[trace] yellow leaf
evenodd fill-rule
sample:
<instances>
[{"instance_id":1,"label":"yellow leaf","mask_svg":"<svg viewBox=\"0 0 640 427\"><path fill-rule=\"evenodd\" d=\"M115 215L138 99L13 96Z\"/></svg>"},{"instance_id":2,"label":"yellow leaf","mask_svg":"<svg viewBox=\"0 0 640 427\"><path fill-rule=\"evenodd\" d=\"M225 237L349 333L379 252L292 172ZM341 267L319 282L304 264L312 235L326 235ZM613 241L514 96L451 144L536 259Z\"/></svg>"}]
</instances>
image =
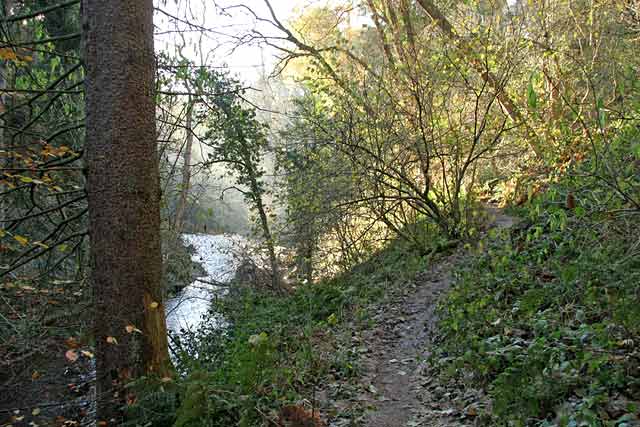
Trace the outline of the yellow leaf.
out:
<instances>
[{"instance_id":1,"label":"yellow leaf","mask_svg":"<svg viewBox=\"0 0 640 427\"><path fill-rule=\"evenodd\" d=\"M14 235L14 240L18 241L21 245L26 246L28 242L28 239L23 236L19 235Z\"/></svg>"},{"instance_id":2,"label":"yellow leaf","mask_svg":"<svg viewBox=\"0 0 640 427\"><path fill-rule=\"evenodd\" d=\"M327 319L327 323L332 326L337 324L338 320L335 314L333 312Z\"/></svg>"},{"instance_id":3,"label":"yellow leaf","mask_svg":"<svg viewBox=\"0 0 640 427\"><path fill-rule=\"evenodd\" d=\"M9 48L3 48L1 49L0 50L0 59L9 60L13 60L17 59L17 56L13 49Z\"/></svg>"},{"instance_id":4,"label":"yellow leaf","mask_svg":"<svg viewBox=\"0 0 640 427\"><path fill-rule=\"evenodd\" d=\"M90 358L94 358L94 354L92 352L84 350L82 350L81 353L83 355L86 357Z\"/></svg>"},{"instance_id":5,"label":"yellow leaf","mask_svg":"<svg viewBox=\"0 0 640 427\"><path fill-rule=\"evenodd\" d=\"M157 301L156 303L155 301L151 303L150 303L149 307L152 309L157 309L159 305Z\"/></svg>"},{"instance_id":6,"label":"yellow leaf","mask_svg":"<svg viewBox=\"0 0 640 427\"><path fill-rule=\"evenodd\" d=\"M79 355L78 354L75 350L71 349L66 351L65 356L70 362L74 362L78 359Z\"/></svg>"},{"instance_id":7,"label":"yellow leaf","mask_svg":"<svg viewBox=\"0 0 640 427\"><path fill-rule=\"evenodd\" d=\"M118 343L116 338L112 336L108 336L106 339L106 342L110 344L117 345Z\"/></svg>"}]
</instances>

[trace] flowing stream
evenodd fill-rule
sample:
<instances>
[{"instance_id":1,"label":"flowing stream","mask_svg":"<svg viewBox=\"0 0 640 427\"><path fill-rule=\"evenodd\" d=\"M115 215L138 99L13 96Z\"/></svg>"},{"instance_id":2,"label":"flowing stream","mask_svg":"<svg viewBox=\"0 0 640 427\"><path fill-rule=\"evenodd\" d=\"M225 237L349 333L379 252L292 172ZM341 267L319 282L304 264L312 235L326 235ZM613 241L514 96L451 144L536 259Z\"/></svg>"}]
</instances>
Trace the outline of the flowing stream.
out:
<instances>
[{"instance_id":1,"label":"flowing stream","mask_svg":"<svg viewBox=\"0 0 640 427\"><path fill-rule=\"evenodd\" d=\"M202 265L206 272L206 276L201 277L186 287L176 296L168 300L166 304L167 324L168 330L175 334L180 334L182 330L195 330L202 322L203 316L207 314L213 299L227 291L225 287L210 284L217 283L226 284L232 279L239 264L237 255L246 245L246 240L237 235L183 234L185 243L193 245L195 249L192 259ZM76 372L74 383L81 385L89 385L89 390L67 403L59 407L69 406L77 409L84 413L81 425L95 425L95 389L94 385L96 373L94 358L85 365L86 372ZM223 327L225 323L223 317L209 316L210 321L216 322L214 326Z\"/></svg>"},{"instance_id":2,"label":"flowing stream","mask_svg":"<svg viewBox=\"0 0 640 427\"><path fill-rule=\"evenodd\" d=\"M184 243L194 245L195 253L191 258L196 262L200 263L206 271L206 276L200 277L184 289L176 296L168 300L166 304L167 316L167 327L173 334L179 334L181 330L195 330L200 324L210 308L212 300L218 296L223 295L227 290L223 287L213 284L218 283L226 284L232 279L239 264L237 253L247 243L241 236L235 235L183 234ZM220 326L224 325L224 319L211 317Z\"/></svg>"}]
</instances>

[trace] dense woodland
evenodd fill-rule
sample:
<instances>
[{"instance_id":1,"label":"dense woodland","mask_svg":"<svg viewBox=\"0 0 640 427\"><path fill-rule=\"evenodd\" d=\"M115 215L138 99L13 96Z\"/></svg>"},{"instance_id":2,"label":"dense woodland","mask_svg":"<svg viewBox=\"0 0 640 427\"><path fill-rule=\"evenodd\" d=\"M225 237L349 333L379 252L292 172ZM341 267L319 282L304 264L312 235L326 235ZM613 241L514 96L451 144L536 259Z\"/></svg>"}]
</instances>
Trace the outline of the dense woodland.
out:
<instances>
[{"instance_id":1,"label":"dense woodland","mask_svg":"<svg viewBox=\"0 0 640 427\"><path fill-rule=\"evenodd\" d=\"M292 6L280 0L1 0L0 15L0 423L4 426L358 426L389 427L448 426L627 427L640 425L640 6L639 0L312 0ZM203 274L203 258L184 236L239 235L252 243L237 254L240 266L231 280L198 279L226 292L213 298L197 329L167 330L168 303ZM259 76L248 80L225 64L225 56L245 47L262 48L273 62L263 61ZM212 48L224 35L228 49ZM243 23L232 29L215 21Z\"/></svg>"}]
</instances>

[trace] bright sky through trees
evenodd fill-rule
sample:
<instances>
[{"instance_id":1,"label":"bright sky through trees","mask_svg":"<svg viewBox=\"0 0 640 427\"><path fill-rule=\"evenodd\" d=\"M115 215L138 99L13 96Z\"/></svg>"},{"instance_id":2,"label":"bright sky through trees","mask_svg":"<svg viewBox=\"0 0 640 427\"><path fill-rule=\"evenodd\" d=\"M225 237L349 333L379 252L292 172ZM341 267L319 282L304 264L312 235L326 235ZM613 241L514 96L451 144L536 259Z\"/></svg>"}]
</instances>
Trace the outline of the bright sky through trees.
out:
<instances>
[{"instance_id":1,"label":"bright sky through trees","mask_svg":"<svg viewBox=\"0 0 640 427\"><path fill-rule=\"evenodd\" d=\"M269 75L277 61L275 48L255 43L240 42L239 38L255 29L266 36L283 36L280 32L270 24L256 19L247 6L260 18L271 19L269 10L264 0L252 0L248 2L240 2L232 0L220 0L215 3L205 0L179 0L156 6L168 13L156 12L154 23L156 27L156 50L167 50L173 52L186 40L186 47L182 52L197 63L201 63L203 56L205 65L214 66L227 65L231 71L245 81L255 81L263 72ZM334 0L269 0L278 19L284 23L288 23L306 9L325 5L334 6L339 3ZM356 6L350 22L352 26L372 24L369 17L361 16ZM189 24L199 26L189 29ZM179 18L179 22L167 15ZM203 27L209 31L202 32Z\"/></svg>"},{"instance_id":2,"label":"bright sky through trees","mask_svg":"<svg viewBox=\"0 0 640 427\"><path fill-rule=\"evenodd\" d=\"M0 5L0 425L151 425L155 427L306 426L352 425L456 427L462 425L542 427L640 425L640 239L640 0L1 0Z\"/></svg>"},{"instance_id":3,"label":"bright sky through trees","mask_svg":"<svg viewBox=\"0 0 640 427\"><path fill-rule=\"evenodd\" d=\"M252 29L257 29L268 34L274 30L268 25L259 22L245 9L239 6L239 2L224 0L217 2L219 9L212 2L205 0L180 0L176 3L170 2L159 7L176 17L211 30L205 33L196 31L186 32L182 34L188 44L183 53L197 62L201 62L201 53L205 58L206 65L221 66L227 64L233 73L237 73L242 80L254 81L261 73L264 66L268 74L275 62L273 48L251 44L238 44L238 36ZM164 14L156 12L154 22L156 26L156 50L174 50L176 42L181 43L181 37L175 29L185 29L189 26L183 22L177 22ZM271 0L272 7L280 20L287 21L292 17L296 8L305 7L310 0ZM269 17L269 12L263 0L252 0L249 5L261 17ZM202 51L198 46L200 38L202 42ZM221 8L227 9L227 14L223 13Z\"/></svg>"}]
</instances>

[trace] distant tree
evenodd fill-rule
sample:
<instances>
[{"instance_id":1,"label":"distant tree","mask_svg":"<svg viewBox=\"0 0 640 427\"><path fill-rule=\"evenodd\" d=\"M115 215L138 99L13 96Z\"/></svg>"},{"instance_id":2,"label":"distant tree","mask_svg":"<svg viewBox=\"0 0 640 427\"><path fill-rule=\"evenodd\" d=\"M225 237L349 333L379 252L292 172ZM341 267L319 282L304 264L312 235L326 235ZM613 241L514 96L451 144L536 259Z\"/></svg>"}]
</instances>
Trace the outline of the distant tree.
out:
<instances>
[{"instance_id":1,"label":"distant tree","mask_svg":"<svg viewBox=\"0 0 640 427\"><path fill-rule=\"evenodd\" d=\"M198 92L197 86L193 88L198 83L197 79L193 83L190 81L191 73L189 72L192 65L183 54L183 48L186 43L183 39L183 44L179 51L181 59L180 65L182 66L176 74L176 78L181 79L189 95L186 104L186 108L185 131L186 135L184 145L182 148L182 177L178 202L176 208L174 228L178 234L183 230L184 217L187 206L187 202L191 187L192 171L191 173L192 153L194 137L194 129L193 118L196 101L191 93L193 89Z\"/></svg>"},{"instance_id":2,"label":"distant tree","mask_svg":"<svg viewBox=\"0 0 640 427\"><path fill-rule=\"evenodd\" d=\"M281 289L280 273L275 248L275 239L271 229L268 209L265 203L266 188L264 180L265 172L262 165L263 156L268 143L265 131L266 126L257 120L255 110L243 103L242 94L244 89L238 82L222 74L209 73L205 84L210 87L204 103L207 107L204 112L208 119L206 123L208 128L204 138L205 143L214 149L208 160L209 164L223 163L232 171L236 185L227 189L241 192L250 206L257 215L259 231L266 247L272 272L272 287L277 290Z\"/></svg>"},{"instance_id":3,"label":"distant tree","mask_svg":"<svg viewBox=\"0 0 640 427\"><path fill-rule=\"evenodd\" d=\"M194 104L189 96L187 103L185 128L186 136L182 154L182 177L178 202L176 209L174 226L177 233L179 233L183 230L184 218L187 206L187 202L191 187L191 160L194 136L193 123L193 110Z\"/></svg>"},{"instance_id":4,"label":"distant tree","mask_svg":"<svg viewBox=\"0 0 640 427\"><path fill-rule=\"evenodd\" d=\"M160 191L155 126L152 0L83 0L83 28L85 41L86 93L86 156L94 310L94 335L96 343L97 397L97 417L99 421L116 419L123 383L143 374L169 375L170 362L168 354L164 308L161 287L162 266L160 236Z\"/></svg>"}]
</instances>

